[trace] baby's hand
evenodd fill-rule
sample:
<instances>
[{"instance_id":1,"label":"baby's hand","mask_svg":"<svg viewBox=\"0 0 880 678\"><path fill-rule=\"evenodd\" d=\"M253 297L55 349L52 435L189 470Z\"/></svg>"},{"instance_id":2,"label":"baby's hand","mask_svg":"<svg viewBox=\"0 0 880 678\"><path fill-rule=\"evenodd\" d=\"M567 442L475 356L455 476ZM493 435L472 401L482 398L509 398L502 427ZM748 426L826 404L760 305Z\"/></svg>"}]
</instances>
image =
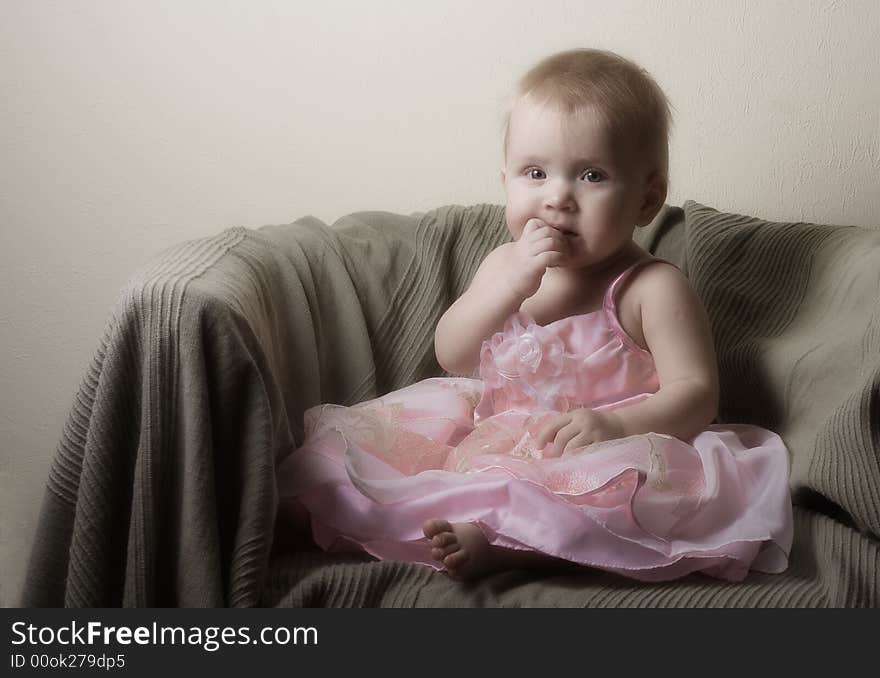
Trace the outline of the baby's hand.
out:
<instances>
[{"instance_id":1,"label":"baby's hand","mask_svg":"<svg viewBox=\"0 0 880 678\"><path fill-rule=\"evenodd\" d=\"M568 244L563 234L538 219L531 219L525 224L523 232L518 240L513 243L512 251L513 255L505 260L505 276L508 284L515 293L525 299L535 294L540 286L542 278L548 267L557 266L564 262L568 251Z\"/></svg>"},{"instance_id":2,"label":"baby's hand","mask_svg":"<svg viewBox=\"0 0 880 678\"><path fill-rule=\"evenodd\" d=\"M593 443L625 437L623 423L618 415L611 412L599 412L588 409L579 409L549 417L536 437L536 446L539 450L552 441L552 447L546 453L546 457L559 457L579 448Z\"/></svg>"}]
</instances>

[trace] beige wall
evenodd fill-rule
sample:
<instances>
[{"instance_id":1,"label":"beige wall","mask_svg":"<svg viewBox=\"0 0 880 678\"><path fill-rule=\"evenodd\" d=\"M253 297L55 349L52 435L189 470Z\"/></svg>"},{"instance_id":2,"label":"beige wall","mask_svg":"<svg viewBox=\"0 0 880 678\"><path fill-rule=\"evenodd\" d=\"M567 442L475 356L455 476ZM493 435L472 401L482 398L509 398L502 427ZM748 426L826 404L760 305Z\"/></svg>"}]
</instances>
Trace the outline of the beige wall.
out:
<instances>
[{"instance_id":1,"label":"beige wall","mask_svg":"<svg viewBox=\"0 0 880 678\"><path fill-rule=\"evenodd\" d=\"M880 226L880 4L875 0L726 1L542 0L491 2L336 2L175 0L162 2L0 0L0 550L0 604L15 604L47 468L71 400L118 290L136 267L170 244L232 226L287 222L309 213L329 220L351 211L374 209L407 212L452 203L499 202L499 122L503 95L520 71L550 51L581 45L608 47L637 60L654 73L676 107L670 203L692 198L723 209L769 217Z\"/></svg>"}]
</instances>

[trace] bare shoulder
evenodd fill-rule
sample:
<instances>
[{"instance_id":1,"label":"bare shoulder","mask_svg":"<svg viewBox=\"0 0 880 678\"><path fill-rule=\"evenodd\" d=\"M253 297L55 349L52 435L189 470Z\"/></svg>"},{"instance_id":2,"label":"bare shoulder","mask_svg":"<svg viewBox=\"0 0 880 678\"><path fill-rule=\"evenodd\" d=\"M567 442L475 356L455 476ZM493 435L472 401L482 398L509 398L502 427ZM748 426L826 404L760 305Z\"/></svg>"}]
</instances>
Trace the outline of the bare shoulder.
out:
<instances>
[{"instance_id":1,"label":"bare shoulder","mask_svg":"<svg viewBox=\"0 0 880 678\"><path fill-rule=\"evenodd\" d=\"M646 324L650 324L654 318L668 321L704 315L702 304L684 274L674 265L659 260L651 264L640 267L618 292L617 306L620 322L626 332L643 348L648 348L646 337Z\"/></svg>"},{"instance_id":2,"label":"bare shoulder","mask_svg":"<svg viewBox=\"0 0 880 678\"><path fill-rule=\"evenodd\" d=\"M649 264L641 267L632 278L628 286L636 299L657 302L680 300L696 300L697 298L686 276L675 266L662 260L657 260Z\"/></svg>"}]
</instances>

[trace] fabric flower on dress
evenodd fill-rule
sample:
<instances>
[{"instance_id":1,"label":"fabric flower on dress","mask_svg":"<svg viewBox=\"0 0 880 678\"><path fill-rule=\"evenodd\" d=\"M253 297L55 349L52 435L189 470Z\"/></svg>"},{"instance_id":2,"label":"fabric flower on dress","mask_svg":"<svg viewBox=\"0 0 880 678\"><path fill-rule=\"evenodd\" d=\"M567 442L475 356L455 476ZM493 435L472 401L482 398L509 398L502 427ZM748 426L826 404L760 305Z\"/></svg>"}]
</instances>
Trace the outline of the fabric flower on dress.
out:
<instances>
[{"instance_id":1,"label":"fabric flower on dress","mask_svg":"<svg viewBox=\"0 0 880 678\"><path fill-rule=\"evenodd\" d=\"M493 412L518 407L549 409L564 411L568 409L568 400L565 396L569 382L573 382L573 375L566 375L566 365L568 361L563 341L553 332L540 325L523 313L516 313L508 320L503 331L495 334L481 346L480 374L487 391L492 391L494 405Z\"/></svg>"}]
</instances>

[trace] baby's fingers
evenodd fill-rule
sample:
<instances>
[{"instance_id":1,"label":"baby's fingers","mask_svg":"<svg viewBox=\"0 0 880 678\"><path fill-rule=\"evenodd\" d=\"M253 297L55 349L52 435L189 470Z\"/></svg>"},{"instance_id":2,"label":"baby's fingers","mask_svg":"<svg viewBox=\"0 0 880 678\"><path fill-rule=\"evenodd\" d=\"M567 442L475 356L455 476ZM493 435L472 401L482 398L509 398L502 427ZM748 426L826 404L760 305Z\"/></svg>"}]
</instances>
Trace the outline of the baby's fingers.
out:
<instances>
[{"instance_id":1,"label":"baby's fingers","mask_svg":"<svg viewBox=\"0 0 880 678\"><path fill-rule=\"evenodd\" d=\"M571 442L576 439L585 435L585 432L574 422L571 421L558 431L554 439L553 444L552 456L557 457L562 456L566 450L570 448Z\"/></svg>"},{"instance_id":2,"label":"baby's fingers","mask_svg":"<svg viewBox=\"0 0 880 678\"><path fill-rule=\"evenodd\" d=\"M563 265L566 259L566 255L563 252L551 251L542 254L537 257L538 262L545 268L550 268Z\"/></svg>"},{"instance_id":3,"label":"baby's fingers","mask_svg":"<svg viewBox=\"0 0 880 678\"><path fill-rule=\"evenodd\" d=\"M566 456L577 452L594 442L593 437L589 432L581 432L568 441L563 450L562 456Z\"/></svg>"},{"instance_id":4,"label":"baby's fingers","mask_svg":"<svg viewBox=\"0 0 880 678\"><path fill-rule=\"evenodd\" d=\"M524 226L522 235L524 236L528 235L537 230L548 225L536 218L532 218L527 221Z\"/></svg>"},{"instance_id":5,"label":"baby's fingers","mask_svg":"<svg viewBox=\"0 0 880 678\"><path fill-rule=\"evenodd\" d=\"M564 247L568 245L568 239L558 230L545 225L526 233L524 232L521 240L533 247L540 246Z\"/></svg>"},{"instance_id":6,"label":"baby's fingers","mask_svg":"<svg viewBox=\"0 0 880 678\"><path fill-rule=\"evenodd\" d=\"M557 433L570 422L570 418L562 414L556 414L544 421L535 436L535 443L537 448L541 449L556 438Z\"/></svg>"},{"instance_id":7,"label":"baby's fingers","mask_svg":"<svg viewBox=\"0 0 880 678\"><path fill-rule=\"evenodd\" d=\"M532 242L525 243L527 256L532 258L539 259L543 266L552 266L559 265L569 253L569 244L558 236L554 235L550 236L538 236L538 239Z\"/></svg>"}]
</instances>

